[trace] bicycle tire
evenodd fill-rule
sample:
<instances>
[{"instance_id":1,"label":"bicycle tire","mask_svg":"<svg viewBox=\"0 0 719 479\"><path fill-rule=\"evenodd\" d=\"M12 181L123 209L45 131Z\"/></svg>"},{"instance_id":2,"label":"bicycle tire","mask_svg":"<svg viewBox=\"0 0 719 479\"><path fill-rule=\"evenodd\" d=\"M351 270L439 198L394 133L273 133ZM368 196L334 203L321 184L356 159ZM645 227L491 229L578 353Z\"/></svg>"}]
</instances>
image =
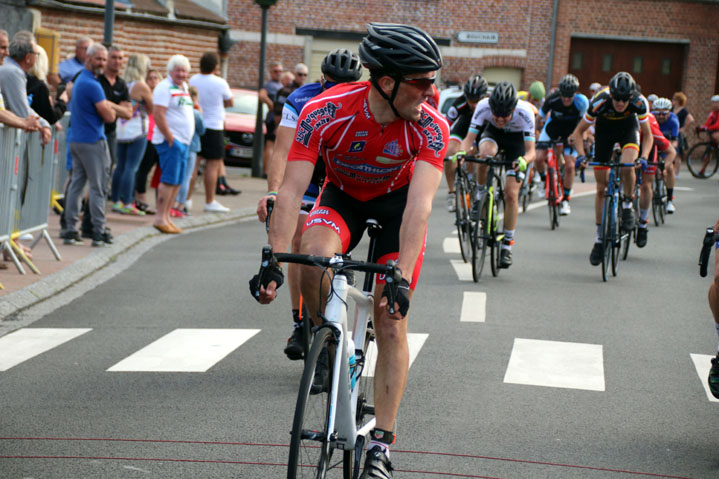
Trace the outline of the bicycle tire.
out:
<instances>
[{"instance_id":1,"label":"bicycle tire","mask_svg":"<svg viewBox=\"0 0 719 479\"><path fill-rule=\"evenodd\" d=\"M303 359L306 364L309 354L312 338L312 329L314 325L306 309L303 304L305 302L301 299L301 306L303 329L302 345L303 349Z\"/></svg>"},{"instance_id":2,"label":"bicycle tire","mask_svg":"<svg viewBox=\"0 0 719 479\"><path fill-rule=\"evenodd\" d=\"M551 231L555 229L556 200L555 191L555 177L553 168L549 167L547 170L546 180L547 200L549 217L550 227Z\"/></svg>"},{"instance_id":3,"label":"bicycle tire","mask_svg":"<svg viewBox=\"0 0 719 479\"><path fill-rule=\"evenodd\" d=\"M636 227L626 232L625 232L620 225L619 234L619 241L621 248L621 259L626 260L628 256L629 247L633 240L633 236L635 236Z\"/></svg>"},{"instance_id":4,"label":"bicycle tire","mask_svg":"<svg viewBox=\"0 0 719 479\"><path fill-rule=\"evenodd\" d=\"M460 245L460 250L464 263L468 262L470 258L470 252L472 248L471 241L471 222L470 218L471 196L471 189L465 177L458 173L458 178L455 189L456 193L456 217L458 237Z\"/></svg>"},{"instance_id":5,"label":"bicycle tire","mask_svg":"<svg viewBox=\"0 0 719 479\"><path fill-rule=\"evenodd\" d=\"M690 172L695 178L706 179L714 175L719 167L719 154L711 142L702 142L694 145L689 151L687 155L687 166Z\"/></svg>"},{"instance_id":6,"label":"bicycle tire","mask_svg":"<svg viewBox=\"0 0 719 479\"><path fill-rule=\"evenodd\" d=\"M661 181L660 196L661 200L660 211L660 219L662 224L664 225L667 214L667 204L669 200L666 186L666 182L662 177Z\"/></svg>"},{"instance_id":7,"label":"bicycle tire","mask_svg":"<svg viewBox=\"0 0 719 479\"><path fill-rule=\"evenodd\" d=\"M323 349L332 345L335 341L333 333L329 327L317 329L305 364L295 409L290 446L287 479L321 479L326 477L327 471L337 466L330 463L334 450L331 444L325 441L330 411L329 390L311 395L311 390L319 357ZM332 384L332 368L330 363L329 372L329 384Z\"/></svg>"},{"instance_id":8,"label":"bicycle tire","mask_svg":"<svg viewBox=\"0 0 719 479\"><path fill-rule=\"evenodd\" d=\"M500 229L499 211L504 211L504 199L501 195L497 194L494 199L492 207L491 236L491 269L493 277L498 277L500 270L501 244L500 235L500 231L503 231L503 221Z\"/></svg>"},{"instance_id":9,"label":"bicycle tire","mask_svg":"<svg viewBox=\"0 0 719 479\"><path fill-rule=\"evenodd\" d=\"M656 227L660 226L660 221L661 193L660 194L661 188L660 184L661 180L655 175L653 182L652 214L654 221Z\"/></svg>"},{"instance_id":10,"label":"bicycle tire","mask_svg":"<svg viewBox=\"0 0 719 479\"><path fill-rule=\"evenodd\" d=\"M610 224L611 234L611 241L612 249L611 254L612 276L616 277L618 272L622 245L622 238L624 237L622 234L620 222L618 217L614 215ZM624 244L628 245L629 241L627 237ZM626 246L627 250L628 246Z\"/></svg>"},{"instance_id":11,"label":"bicycle tire","mask_svg":"<svg viewBox=\"0 0 719 479\"><path fill-rule=\"evenodd\" d=\"M605 196L602 217L602 267L601 271L603 280L605 283L608 279L608 273L611 251L611 217L613 214L613 202L611 196Z\"/></svg>"},{"instance_id":12,"label":"bicycle tire","mask_svg":"<svg viewBox=\"0 0 719 479\"><path fill-rule=\"evenodd\" d=\"M473 230L472 269L473 281L478 282L482 273L486 256L487 245L489 240L489 222L488 218L489 214L487 194L483 194L480 203L479 209L480 215L479 220L474 227Z\"/></svg>"}]
</instances>

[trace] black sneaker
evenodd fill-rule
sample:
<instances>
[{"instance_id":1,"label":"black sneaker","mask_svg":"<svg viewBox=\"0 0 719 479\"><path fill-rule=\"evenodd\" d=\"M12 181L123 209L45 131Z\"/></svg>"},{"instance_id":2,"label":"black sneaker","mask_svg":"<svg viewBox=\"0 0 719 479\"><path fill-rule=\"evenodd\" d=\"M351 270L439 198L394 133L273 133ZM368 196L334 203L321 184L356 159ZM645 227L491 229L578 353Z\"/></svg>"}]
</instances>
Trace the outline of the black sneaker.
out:
<instances>
[{"instance_id":1,"label":"black sneaker","mask_svg":"<svg viewBox=\"0 0 719 479\"><path fill-rule=\"evenodd\" d=\"M111 234L107 231L101 233L97 233L93 234L92 247L101 247L107 244L113 244L113 238Z\"/></svg>"},{"instance_id":2,"label":"black sneaker","mask_svg":"<svg viewBox=\"0 0 719 479\"><path fill-rule=\"evenodd\" d=\"M301 322L296 324L291 335L288 339L286 347L284 348L284 352L290 360L299 360L303 358L304 349L303 346L303 326Z\"/></svg>"},{"instance_id":3,"label":"black sneaker","mask_svg":"<svg viewBox=\"0 0 719 479\"><path fill-rule=\"evenodd\" d=\"M314 380L311 388L310 394L317 394L329 391L329 354L326 348L321 351L315 370Z\"/></svg>"},{"instance_id":4,"label":"black sneaker","mask_svg":"<svg viewBox=\"0 0 719 479\"><path fill-rule=\"evenodd\" d=\"M639 248L643 248L647 243L648 232L647 223L640 221L640 225L637 229L636 243Z\"/></svg>"},{"instance_id":5,"label":"black sneaker","mask_svg":"<svg viewBox=\"0 0 719 479\"><path fill-rule=\"evenodd\" d=\"M625 231L629 231L634 228L635 224L634 210L631 208L622 208L621 221L622 227Z\"/></svg>"},{"instance_id":6,"label":"black sneaker","mask_svg":"<svg viewBox=\"0 0 719 479\"><path fill-rule=\"evenodd\" d=\"M381 447L376 446L369 450L368 449L363 471L359 479L391 479L393 468Z\"/></svg>"},{"instance_id":7,"label":"black sneaker","mask_svg":"<svg viewBox=\"0 0 719 479\"><path fill-rule=\"evenodd\" d=\"M510 249L502 248L501 247L500 254L500 265L499 263L500 268L506 269L510 267L512 264L512 253Z\"/></svg>"},{"instance_id":8,"label":"black sneaker","mask_svg":"<svg viewBox=\"0 0 719 479\"><path fill-rule=\"evenodd\" d=\"M708 378L708 383L710 391L715 398L719 399L719 353L717 353L717 356L711 359L711 367Z\"/></svg>"},{"instance_id":9,"label":"black sneaker","mask_svg":"<svg viewBox=\"0 0 719 479\"><path fill-rule=\"evenodd\" d=\"M599 243L595 242L590 255L590 261L591 265L596 266L601 264L603 255L603 247L601 242Z\"/></svg>"},{"instance_id":10,"label":"black sneaker","mask_svg":"<svg viewBox=\"0 0 719 479\"><path fill-rule=\"evenodd\" d=\"M77 231L67 231L63 237L64 240L64 244L69 245L83 245L84 243Z\"/></svg>"},{"instance_id":11,"label":"black sneaker","mask_svg":"<svg viewBox=\"0 0 719 479\"><path fill-rule=\"evenodd\" d=\"M88 230L84 229L82 229L81 233L81 237L83 238L92 239L94 235L92 229Z\"/></svg>"}]
</instances>

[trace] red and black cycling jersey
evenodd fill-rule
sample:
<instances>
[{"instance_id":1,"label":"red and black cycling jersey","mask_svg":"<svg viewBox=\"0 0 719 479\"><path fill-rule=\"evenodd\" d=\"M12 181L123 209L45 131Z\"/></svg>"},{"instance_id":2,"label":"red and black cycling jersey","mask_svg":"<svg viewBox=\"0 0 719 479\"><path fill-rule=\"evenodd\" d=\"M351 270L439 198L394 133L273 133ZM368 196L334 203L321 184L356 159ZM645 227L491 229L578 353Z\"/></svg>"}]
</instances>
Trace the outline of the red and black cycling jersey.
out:
<instances>
[{"instance_id":1,"label":"red and black cycling jersey","mask_svg":"<svg viewBox=\"0 0 719 479\"><path fill-rule=\"evenodd\" d=\"M711 111L704 125L707 131L719 131L719 111Z\"/></svg>"},{"instance_id":2,"label":"red and black cycling jersey","mask_svg":"<svg viewBox=\"0 0 719 479\"><path fill-rule=\"evenodd\" d=\"M602 122L606 120L613 121L625 121L634 123L636 118L641 124L647 120L647 115L649 111L648 104L645 98L640 93L633 93L625 110L619 113L614 107L608 86L597 93L589 103L589 107L584 117L585 120L592 125L595 121Z\"/></svg>"},{"instance_id":3,"label":"red and black cycling jersey","mask_svg":"<svg viewBox=\"0 0 719 479\"><path fill-rule=\"evenodd\" d=\"M464 140L468 132L472 117L474 113L474 108L470 106L464 95L456 98L450 107L447 112L446 117L450 124L450 138L460 142Z\"/></svg>"},{"instance_id":4,"label":"red and black cycling jersey","mask_svg":"<svg viewBox=\"0 0 719 479\"><path fill-rule=\"evenodd\" d=\"M337 85L309 101L302 110L297 126L296 135L289 153L288 161L307 161L315 165L319 154L326 164L327 180L355 199L366 201L406 186L410 181L415 161L426 161L441 171L448 142L449 130L446 120L432 107L423 102L421 117L417 122L399 119L387 125L381 125L374 118L369 108L368 96L371 86L370 82L356 82Z\"/></svg>"}]
</instances>

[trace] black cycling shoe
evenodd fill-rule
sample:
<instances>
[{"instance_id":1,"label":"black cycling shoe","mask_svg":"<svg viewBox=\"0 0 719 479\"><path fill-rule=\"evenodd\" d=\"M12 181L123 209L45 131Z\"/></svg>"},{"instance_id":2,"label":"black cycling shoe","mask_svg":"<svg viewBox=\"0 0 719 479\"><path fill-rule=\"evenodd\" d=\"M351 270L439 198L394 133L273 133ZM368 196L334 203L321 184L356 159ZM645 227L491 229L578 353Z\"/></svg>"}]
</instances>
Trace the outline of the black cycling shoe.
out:
<instances>
[{"instance_id":1,"label":"black cycling shoe","mask_svg":"<svg viewBox=\"0 0 719 479\"><path fill-rule=\"evenodd\" d=\"M311 389L310 393L314 395L320 393L329 391L329 354L326 348L321 351L315 370L314 380Z\"/></svg>"},{"instance_id":2,"label":"black cycling shoe","mask_svg":"<svg viewBox=\"0 0 719 479\"><path fill-rule=\"evenodd\" d=\"M644 227L641 226L637 228L637 230L636 243L639 248L642 248L647 245L648 229L645 225ZM646 225L646 223L642 223L640 220L640 224L642 224Z\"/></svg>"},{"instance_id":3,"label":"black cycling shoe","mask_svg":"<svg viewBox=\"0 0 719 479\"><path fill-rule=\"evenodd\" d=\"M715 398L719 399L719 352L717 356L711 359L711 367L708 378L708 383L710 391Z\"/></svg>"},{"instance_id":4,"label":"black cycling shoe","mask_svg":"<svg viewBox=\"0 0 719 479\"><path fill-rule=\"evenodd\" d=\"M303 341L303 327L301 323L295 325L294 329L290 337L288 338L286 347L284 348L284 352L290 360L298 360L302 359L304 354Z\"/></svg>"},{"instance_id":5,"label":"black cycling shoe","mask_svg":"<svg viewBox=\"0 0 719 479\"><path fill-rule=\"evenodd\" d=\"M391 479L393 469L391 463L380 446L376 446L369 450L368 449L363 471L359 479Z\"/></svg>"},{"instance_id":6,"label":"black cycling shoe","mask_svg":"<svg viewBox=\"0 0 719 479\"><path fill-rule=\"evenodd\" d=\"M501 248L500 255L500 265L499 263L500 268L506 269L510 267L512 264L512 255L511 250L505 248Z\"/></svg>"},{"instance_id":7,"label":"black cycling shoe","mask_svg":"<svg viewBox=\"0 0 719 479\"><path fill-rule=\"evenodd\" d=\"M621 221L622 227L625 231L629 231L633 229L635 225L634 209L630 208L623 208L621 215Z\"/></svg>"},{"instance_id":8,"label":"black cycling shoe","mask_svg":"<svg viewBox=\"0 0 719 479\"><path fill-rule=\"evenodd\" d=\"M591 265L596 266L602 263L603 247L602 243L597 243L595 242L592 250L590 254L590 261Z\"/></svg>"}]
</instances>

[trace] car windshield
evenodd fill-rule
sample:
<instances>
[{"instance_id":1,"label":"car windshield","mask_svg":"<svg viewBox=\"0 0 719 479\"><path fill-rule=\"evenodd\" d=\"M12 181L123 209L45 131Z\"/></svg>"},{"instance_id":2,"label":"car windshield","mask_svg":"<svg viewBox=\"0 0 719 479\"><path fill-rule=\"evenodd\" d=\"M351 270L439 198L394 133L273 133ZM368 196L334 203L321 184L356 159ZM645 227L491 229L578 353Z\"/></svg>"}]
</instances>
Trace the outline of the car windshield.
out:
<instances>
[{"instance_id":1,"label":"car windshield","mask_svg":"<svg viewBox=\"0 0 719 479\"><path fill-rule=\"evenodd\" d=\"M225 108L227 112L232 113L256 115L257 109L257 96L244 93L234 93L234 106Z\"/></svg>"}]
</instances>

